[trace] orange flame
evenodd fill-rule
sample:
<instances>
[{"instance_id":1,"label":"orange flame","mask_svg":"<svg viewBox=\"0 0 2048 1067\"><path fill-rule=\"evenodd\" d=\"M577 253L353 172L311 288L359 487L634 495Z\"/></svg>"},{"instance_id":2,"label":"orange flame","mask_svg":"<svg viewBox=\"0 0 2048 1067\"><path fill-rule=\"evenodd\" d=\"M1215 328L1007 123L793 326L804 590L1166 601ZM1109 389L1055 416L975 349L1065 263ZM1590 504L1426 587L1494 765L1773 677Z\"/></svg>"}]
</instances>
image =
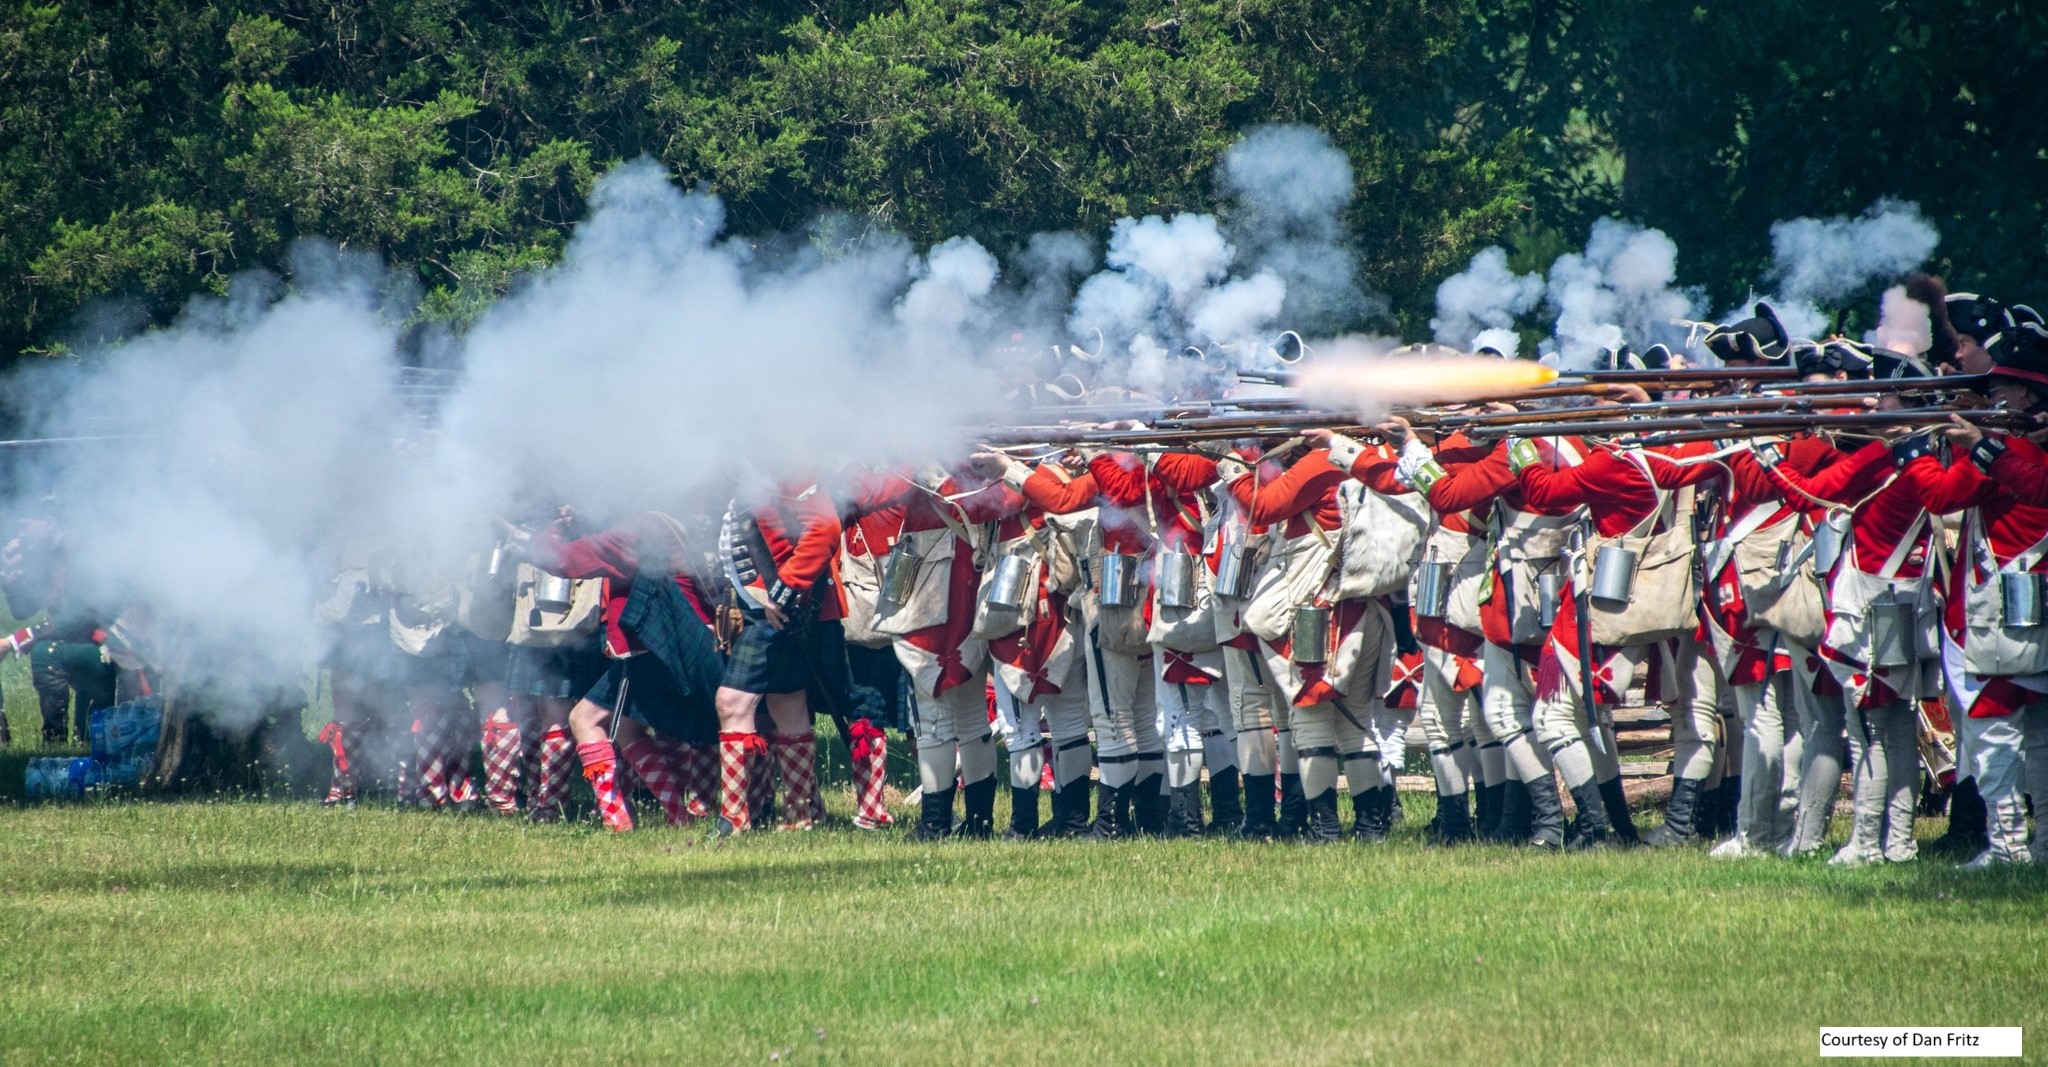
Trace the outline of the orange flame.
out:
<instances>
[{"instance_id":1,"label":"orange flame","mask_svg":"<svg viewBox=\"0 0 2048 1067\"><path fill-rule=\"evenodd\" d=\"M1473 355L1415 356L1384 356L1324 360L1302 366L1294 381L1305 398L1320 404L1365 410L1382 409L1393 405L1457 403L1510 394L1547 385L1558 378L1558 370L1532 361Z\"/></svg>"}]
</instances>

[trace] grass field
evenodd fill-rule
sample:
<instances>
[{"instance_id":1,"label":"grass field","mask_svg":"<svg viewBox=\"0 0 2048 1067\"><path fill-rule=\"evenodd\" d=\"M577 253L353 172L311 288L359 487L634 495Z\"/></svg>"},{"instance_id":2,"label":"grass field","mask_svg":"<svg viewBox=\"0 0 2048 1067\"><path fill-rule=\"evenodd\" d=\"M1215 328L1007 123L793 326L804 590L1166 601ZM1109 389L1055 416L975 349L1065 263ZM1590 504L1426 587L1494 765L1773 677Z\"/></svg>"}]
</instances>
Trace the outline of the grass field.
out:
<instances>
[{"instance_id":1,"label":"grass field","mask_svg":"<svg viewBox=\"0 0 2048 1067\"><path fill-rule=\"evenodd\" d=\"M1428 800L1412 797L1409 821L1389 846L1311 849L1218 841L919 845L840 830L714 843L699 832L655 829L615 838L582 826L531 828L487 817L322 809L308 802L110 803L0 808L0 1062L946 1063L1775 1063L1812 1057L1819 1025L2024 1025L2048 1041L2048 872L2010 871L1969 878L1935 862L1845 873L1814 863L1709 861L1701 853L1537 856L1490 848L1426 852L1418 842Z\"/></svg>"}]
</instances>

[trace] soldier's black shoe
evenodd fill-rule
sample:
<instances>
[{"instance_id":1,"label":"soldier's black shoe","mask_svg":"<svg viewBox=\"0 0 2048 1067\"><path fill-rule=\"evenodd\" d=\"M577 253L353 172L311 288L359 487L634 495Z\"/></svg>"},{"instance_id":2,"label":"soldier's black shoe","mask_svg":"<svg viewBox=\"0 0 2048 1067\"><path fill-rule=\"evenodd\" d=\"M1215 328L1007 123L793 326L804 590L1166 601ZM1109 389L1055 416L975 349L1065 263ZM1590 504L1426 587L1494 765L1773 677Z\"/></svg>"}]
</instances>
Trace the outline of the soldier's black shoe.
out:
<instances>
[{"instance_id":1,"label":"soldier's black shoe","mask_svg":"<svg viewBox=\"0 0 2048 1067\"><path fill-rule=\"evenodd\" d=\"M1510 779L1502 784L1501 812L1495 840L1501 843L1519 844L1528 842L1534 833L1535 810L1532 800L1530 786L1518 780Z\"/></svg>"},{"instance_id":2,"label":"soldier's black shoe","mask_svg":"<svg viewBox=\"0 0 2048 1067\"><path fill-rule=\"evenodd\" d=\"M1011 787L1011 814L1009 830L1004 835L1005 840L1029 840L1039 835L1039 788L1035 785L1028 787Z\"/></svg>"},{"instance_id":3,"label":"soldier's black shoe","mask_svg":"<svg viewBox=\"0 0 2048 1067\"><path fill-rule=\"evenodd\" d=\"M1308 815L1300 774L1280 773L1278 777L1280 784L1279 816L1275 826L1275 836L1282 839L1292 839L1300 836L1306 827Z\"/></svg>"},{"instance_id":4,"label":"soldier's black shoe","mask_svg":"<svg viewBox=\"0 0 2048 1067\"><path fill-rule=\"evenodd\" d=\"M1636 847L1642 843L1630 811L1621 779L1617 776L1599 783L1598 789L1616 842L1625 847Z\"/></svg>"},{"instance_id":5,"label":"soldier's black shoe","mask_svg":"<svg viewBox=\"0 0 2048 1067\"><path fill-rule=\"evenodd\" d=\"M1948 827L1942 835L1926 845L1923 850L1934 854L1967 858L1977 856L1989 847L1987 809L1974 777L1958 779L1948 799Z\"/></svg>"},{"instance_id":6,"label":"soldier's black shoe","mask_svg":"<svg viewBox=\"0 0 2048 1067\"><path fill-rule=\"evenodd\" d=\"M1154 836L1165 835L1167 827L1167 797L1163 789L1164 783L1164 773L1154 773L1140 777L1128 790L1131 798L1132 823L1138 833Z\"/></svg>"},{"instance_id":7,"label":"soldier's black shoe","mask_svg":"<svg viewBox=\"0 0 2048 1067\"><path fill-rule=\"evenodd\" d=\"M1472 828L1476 837L1485 841L1494 841L1499 833L1502 797L1505 787L1504 783L1490 786L1480 783L1472 791Z\"/></svg>"},{"instance_id":8,"label":"soldier's black shoe","mask_svg":"<svg viewBox=\"0 0 2048 1067\"><path fill-rule=\"evenodd\" d=\"M1672 795L1668 803L1664 823L1643 836L1643 842L1649 846L1659 848L1675 847L1696 844L1701 840L1696 821L1704 785L1702 779L1678 778L1674 782Z\"/></svg>"},{"instance_id":9,"label":"soldier's black shoe","mask_svg":"<svg viewBox=\"0 0 2048 1067\"><path fill-rule=\"evenodd\" d=\"M1315 796L1305 798L1306 823L1301 836L1305 842L1317 844L1332 843L1341 840L1342 832L1338 814L1336 790L1332 787Z\"/></svg>"},{"instance_id":10,"label":"soldier's black shoe","mask_svg":"<svg viewBox=\"0 0 2048 1067\"><path fill-rule=\"evenodd\" d=\"M1235 829L1239 836L1252 839L1269 839L1276 835L1275 804L1276 777L1271 775L1245 775L1242 779L1244 802L1243 822Z\"/></svg>"},{"instance_id":11,"label":"soldier's black shoe","mask_svg":"<svg viewBox=\"0 0 2048 1067\"><path fill-rule=\"evenodd\" d=\"M1565 826L1562 799L1553 776L1546 775L1536 781L1524 783L1530 811L1531 832L1526 842L1529 847L1551 851L1559 850L1564 846Z\"/></svg>"},{"instance_id":12,"label":"soldier's black shoe","mask_svg":"<svg viewBox=\"0 0 2048 1067\"><path fill-rule=\"evenodd\" d=\"M988 839L993 834L993 807L997 784L996 778L992 775L963 786L963 819L955 829L956 836L973 839Z\"/></svg>"},{"instance_id":13,"label":"soldier's black shoe","mask_svg":"<svg viewBox=\"0 0 2048 1067\"><path fill-rule=\"evenodd\" d=\"M1437 846L1453 846L1473 840L1475 835L1469 810L1470 796L1466 793L1439 795L1437 813L1428 835L1428 843Z\"/></svg>"},{"instance_id":14,"label":"soldier's black shoe","mask_svg":"<svg viewBox=\"0 0 2048 1067\"><path fill-rule=\"evenodd\" d=\"M920 819L908 830L907 839L914 841L935 841L947 838L953 831L952 810L956 789L948 789L940 792L925 791L921 797Z\"/></svg>"},{"instance_id":15,"label":"soldier's black shoe","mask_svg":"<svg viewBox=\"0 0 2048 1067\"><path fill-rule=\"evenodd\" d=\"M1098 781L1097 788L1097 815L1086 836L1096 840L1116 840L1128 836L1131 831L1129 816L1131 802L1128 793L1130 787L1113 787Z\"/></svg>"},{"instance_id":16,"label":"soldier's black shoe","mask_svg":"<svg viewBox=\"0 0 2048 1067\"><path fill-rule=\"evenodd\" d=\"M1226 833L1239 829L1245 817L1245 810L1242 802L1240 775L1236 766L1212 772L1209 777L1210 817L1206 832L1214 834Z\"/></svg>"},{"instance_id":17,"label":"soldier's black shoe","mask_svg":"<svg viewBox=\"0 0 2048 1067\"><path fill-rule=\"evenodd\" d=\"M1166 836L1201 836L1203 829L1200 788L1199 783L1189 783L1181 786L1172 787L1167 799L1165 830Z\"/></svg>"},{"instance_id":18,"label":"soldier's black shoe","mask_svg":"<svg viewBox=\"0 0 2048 1067\"><path fill-rule=\"evenodd\" d=\"M1606 847L1614 842L1613 830L1606 817L1606 804L1601 796L1597 783L1588 782L1570 789L1577 811L1567 848L1574 850L1587 850Z\"/></svg>"},{"instance_id":19,"label":"soldier's black shoe","mask_svg":"<svg viewBox=\"0 0 2048 1067\"><path fill-rule=\"evenodd\" d=\"M1367 843L1377 843L1385 841L1391 829L1394 806L1397 802L1395 792L1392 788L1383 785L1353 795L1354 823L1352 831L1354 839Z\"/></svg>"}]
</instances>

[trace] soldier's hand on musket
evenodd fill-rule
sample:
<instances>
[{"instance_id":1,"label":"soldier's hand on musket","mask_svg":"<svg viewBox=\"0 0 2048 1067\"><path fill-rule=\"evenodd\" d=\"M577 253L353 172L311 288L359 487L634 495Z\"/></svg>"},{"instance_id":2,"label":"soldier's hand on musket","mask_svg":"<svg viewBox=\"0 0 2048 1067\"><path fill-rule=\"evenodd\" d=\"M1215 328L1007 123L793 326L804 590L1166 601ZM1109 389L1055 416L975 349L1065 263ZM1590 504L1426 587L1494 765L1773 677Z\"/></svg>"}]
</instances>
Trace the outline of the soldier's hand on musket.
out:
<instances>
[{"instance_id":1,"label":"soldier's hand on musket","mask_svg":"<svg viewBox=\"0 0 2048 1067\"><path fill-rule=\"evenodd\" d=\"M1613 383L1606 385L1604 398L1622 403L1649 403L1650 398L1647 392L1639 385L1631 383Z\"/></svg>"},{"instance_id":2,"label":"soldier's hand on musket","mask_svg":"<svg viewBox=\"0 0 2048 1067\"><path fill-rule=\"evenodd\" d=\"M1087 456L1077 448L1069 448L1059 459L1060 466L1073 473L1082 473L1087 470L1089 460Z\"/></svg>"},{"instance_id":3,"label":"soldier's hand on musket","mask_svg":"<svg viewBox=\"0 0 2048 1067\"><path fill-rule=\"evenodd\" d=\"M1952 414L1949 418L1950 425L1944 431L1949 440L1960 448L1967 449L1974 448L1983 438L1983 430L1961 416Z\"/></svg>"},{"instance_id":4,"label":"soldier's hand on musket","mask_svg":"<svg viewBox=\"0 0 2048 1067\"><path fill-rule=\"evenodd\" d=\"M1014 459L993 449L986 449L971 454L968 458L969 465L978 473L987 477L998 477L1004 474Z\"/></svg>"},{"instance_id":5,"label":"soldier's hand on musket","mask_svg":"<svg viewBox=\"0 0 2048 1067\"><path fill-rule=\"evenodd\" d=\"M1380 434L1390 441L1404 445L1416 436L1411 424L1403 416L1391 415L1375 427Z\"/></svg>"}]
</instances>

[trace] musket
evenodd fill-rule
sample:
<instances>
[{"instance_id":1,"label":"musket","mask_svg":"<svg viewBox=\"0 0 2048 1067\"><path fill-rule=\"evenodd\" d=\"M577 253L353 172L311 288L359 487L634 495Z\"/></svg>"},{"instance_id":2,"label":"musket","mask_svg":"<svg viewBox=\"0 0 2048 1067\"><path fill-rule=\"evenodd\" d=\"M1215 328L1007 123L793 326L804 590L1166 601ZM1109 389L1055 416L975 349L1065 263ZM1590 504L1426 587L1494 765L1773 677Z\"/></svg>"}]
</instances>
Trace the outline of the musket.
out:
<instances>
[{"instance_id":1,"label":"musket","mask_svg":"<svg viewBox=\"0 0 2048 1067\"><path fill-rule=\"evenodd\" d=\"M2002 409L1908 409L1904 410L1833 413L1774 412L1711 418L1701 416L1652 419L1620 419L1573 422L1529 422L1473 428L1488 437L1579 435L1637 435L1673 432L1716 432L1723 436L1742 436L1744 431L1770 433L1804 429L1832 429L1945 424L1954 415L1980 424L2010 425L2016 422L2031 425L2030 419Z\"/></svg>"},{"instance_id":2,"label":"musket","mask_svg":"<svg viewBox=\"0 0 2048 1067\"><path fill-rule=\"evenodd\" d=\"M1772 392L1794 395L1825 395L1871 393L1908 393L1969 391L1979 389L1988 384L1994 376L1987 374L1975 374L1925 378L1912 378L1799 382L1770 386Z\"/></svg>"},{"instance_id":3,"label":"musket","mask_svg":"<svg viewBox=\"0 0 2048 1067\"><path fill-rule=\"evenodd\" d=\"M1532 412L1482 413L1443 416L1435 423L1442 428L1472 427L1523 421L1558 422L1610 418L1619 415L1653 415L1682 412L1759 411L1809 407L1815 402L1802 396L1772 396L1767 394L1724 397L1707 397L1566 408Z\"/></svg>"},{"instance_id":4,"label":"musket","mask_svg":"<svg viewBox=\"0 0 2048 1067\"><path fill-rule=\"evenodd\" d=\"M1843 416L1832 416L1798 426L1721 427L1649 434L1637 443L1650 447L1680 443L1783 435L1790 430L1803 429L1823 431L1873 425L1867 422L1844 423L1829 421ZM2023 432L2039 429L2039 424L2031 417L1999 409L1923 411L1928 428L1945 428L1951 415L1982 426L1993 426ZM1915 422L1891 422L1874 425L1915 425Z\"/></svg>"},{"instance_id":5,"label":"musket","mask_svg":"<svg viewBox=\"0 0 2048 1067\"><path fill-rule=\"evenodd\" d=\"M1052 422L1075 421L1097 422L1136 418L1144 419L1177 413L1290 410L1305 407L1307 402L1298 396L1225 398L1178 401L1142 401L1116 404L1036 405L1012 409L1006 413Z\"/></svg>"},{"instance_id":6,"label":"musket","mask_svg":"<svg viewBox=\"0 0 2048 1067\"><path fill-rule=\"evenodd\" d=\"M1376 428L1354 424L1356 420L1345 416L1343 421L1316 421L1304 423L1264 422L1254 425L1219 428L1149 429L1108 431L1059 428L1024 428L983 435L982 442L997 449L1033 445L1088 445L1125 448L1144 446L1174 448L1198 442L1229 441L1252 439L1281 439L1298 436L1303 428L1327 428L1346 434L1364 436L1377 433Z\"/></svg>"},{"instance_id":7,"label":"musket","mask_svg":"<svg viewBox=\"0 0 2048 1067\"><path fill-rule=\"evenodd\" d=\"M1670 384L1679 385L1701 382L1795 380L1801 376L1796 366L1760 368L1732 368L1728 367L1668 369L1561 371L1560 381L1570 380L1597 383Z\"/></svg>"}]
</instances>

